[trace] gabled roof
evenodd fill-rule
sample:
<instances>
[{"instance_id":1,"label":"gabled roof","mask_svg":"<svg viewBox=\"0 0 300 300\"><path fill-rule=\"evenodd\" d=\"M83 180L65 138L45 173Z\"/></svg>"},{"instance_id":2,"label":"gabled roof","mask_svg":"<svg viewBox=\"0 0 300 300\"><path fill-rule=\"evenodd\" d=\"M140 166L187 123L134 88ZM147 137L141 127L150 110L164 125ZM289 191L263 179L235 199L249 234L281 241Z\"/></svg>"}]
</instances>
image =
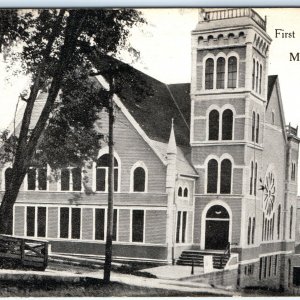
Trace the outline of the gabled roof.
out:
<instances>
[{"instance_id":1,"label":"gabled roof","mask_svg":"<svg viewBox=\"0 0 300 300\"><path fill-rule=\"evenodd\" d=\"M268 78L268 85L267 102L267 106L268 108L269 101L273 91L276 81L278 77L278 75L269 75Z\"/></svg>"},{"instance_id":2,"label":"gabled roof","mask_svg":"<svg viewBox=\"0 0 300 300\"><path fill-rule=\"evenodd\" d=\"M176 140L178 145L189 146L189 140L190 100L189 96L190 84L176 84L168 85L159 81L124 63L110 57L108 62L114 67L115 63L120 68L126 68L126 72L131 75L122 77L122 83L118 88L118 95L129 112L144 131L150 139L162 142L168 142L171 128L171 119L174 118L174 125ZM137 101L132 98L137 89L141 89L141 83L150 90L149 94L144 95ZM94 66L100 70L103 68L103 57L96 53L91 58Z\"/></svg>"}]
</instances>

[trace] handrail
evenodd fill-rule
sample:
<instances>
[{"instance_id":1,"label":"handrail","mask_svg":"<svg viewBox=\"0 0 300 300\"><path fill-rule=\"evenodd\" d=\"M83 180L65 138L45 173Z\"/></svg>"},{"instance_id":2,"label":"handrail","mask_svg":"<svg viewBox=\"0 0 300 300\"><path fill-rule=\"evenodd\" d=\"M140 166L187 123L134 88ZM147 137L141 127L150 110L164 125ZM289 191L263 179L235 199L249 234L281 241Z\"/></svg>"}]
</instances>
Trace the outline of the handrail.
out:
<instances>
[{"instance_id":1,"label":"handrail","mask_svg":"<svg viewBox=\"0 0 300 300\"><path fill-rule=\"evenodd\" d=\"M220 261L220 266L222 269L223 261L223 260L230 257L231 253L231 245L229 241L228 244L227 244L223 254L222 255Z\"/></svg>"}]
</instances>

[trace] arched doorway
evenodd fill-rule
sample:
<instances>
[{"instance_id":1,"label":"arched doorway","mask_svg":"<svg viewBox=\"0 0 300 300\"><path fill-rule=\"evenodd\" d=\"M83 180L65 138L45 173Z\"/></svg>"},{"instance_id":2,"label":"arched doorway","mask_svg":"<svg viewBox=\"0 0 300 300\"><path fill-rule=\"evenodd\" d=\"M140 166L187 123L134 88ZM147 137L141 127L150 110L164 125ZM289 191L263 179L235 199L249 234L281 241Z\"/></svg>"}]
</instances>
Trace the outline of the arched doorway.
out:
<instances>
[{"instance_id":1,"label":"arched doorway","mask_svg":"<svg viewBox=\"0 0 300 300\"><path fill-rule=\"evenodd\" d=\"M214 205L209 208L206 214L205 227L205 249L222 250L226 248L229 241L229 226L230 218L227 210L221 205Z\"/></svg>"}]
</instances>

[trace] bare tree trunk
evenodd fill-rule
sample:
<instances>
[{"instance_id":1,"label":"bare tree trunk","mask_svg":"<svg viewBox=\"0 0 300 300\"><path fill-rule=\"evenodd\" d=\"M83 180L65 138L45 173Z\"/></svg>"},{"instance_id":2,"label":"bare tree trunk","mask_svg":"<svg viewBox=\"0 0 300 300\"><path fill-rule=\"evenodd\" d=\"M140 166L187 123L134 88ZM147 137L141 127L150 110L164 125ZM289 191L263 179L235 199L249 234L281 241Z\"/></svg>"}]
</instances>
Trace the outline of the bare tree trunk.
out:
<instances>
[{"instance_id":1,"label":"bare tree trunk","mask_svg":"<svg viewBox=\"0 0 300 300\"><path fill-rule=\"evenodd\" d=\"M106 246L105 253L104 276L104 283L109 283L110 281L111 266L112 258L112 246L113 224L113 219L114 215L113 210L113 205L114 183L114 161L113 138L113 127L114 119L113 96L113 92L110 99L110 101L108 110L109 114L109 159L108 182L108 200L107 219L107 223Z\"/></svg>"}]
</instances>

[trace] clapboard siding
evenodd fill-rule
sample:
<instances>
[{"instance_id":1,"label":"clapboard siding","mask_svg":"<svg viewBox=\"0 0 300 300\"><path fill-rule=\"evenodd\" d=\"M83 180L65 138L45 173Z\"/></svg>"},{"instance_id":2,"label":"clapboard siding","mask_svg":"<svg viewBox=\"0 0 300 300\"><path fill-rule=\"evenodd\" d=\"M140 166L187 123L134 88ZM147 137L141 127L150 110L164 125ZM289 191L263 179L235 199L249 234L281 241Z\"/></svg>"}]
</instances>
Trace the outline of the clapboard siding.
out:
<instances>
[{"instance_id":1,"label":"clapboard siding","mask_svg":"<svg viewBox=\"0 0 300 300\"><path fill-rule=\"evenodd\" d=\"M89 240L93 239L93 232L94 222L93 209L91 208L83 208L81 209L82 215L82 239L86 239Z\"/></svg>"},{"instance_id":2,"label":"clapboard siding","mask_svg":"<svg viewBox=\"0 0 300 300\"><path fill-rule=\"evenodd\" d=\"M123 242L129 242L130 240L130 210L128 209L119 209L119 215L118 234L118 241Z\"/></svg>"},{"instance_id":3,"label":"clapboard siding","mask_svg":"<svg viewBox=\"0 0 300 300\"><path fill-rule=\"evenodd\" d=\"M195 142L204 141L205 141L206 137L206 120L204 119L198 119L194 120L194 126L193 139Z\"/></svg>"},{"instance_id":4,"label":"clapboard siding","mask_svg":"<svg viewBox=\"0 0 300 300\"><path fill-rule=\"evenodd\" d=\"M145 241L146 243L163 244L166 242L166 211L159 211L151 210L147 211L146 212L146 224Z\"/></svg>"},{"instance_id":5,"label":"clapboard siding","mask_svg":"<svg viewBox=\"0 0 300 300\"><path fill-rule=\"evenodd\" d=\"M72 204L97 205L107 205L107 201L108 193L96 193L89 195L83 193L61 192L50 192L30 191L24 192L21 191L18 196L17 203L45 204L49 204L68 205ZM167 194L141 193L114 193L114 204L118 206L146 206L167 207Z\"/></svg>"},{"instance_id":6,"label":"clapboard siding","mask_svg":"<svg viewBox=\"0 0 300 300\"><path fill-rule=\"evenodd\" d=\"M58 234L58 208L56 207L48 207L48 232L47 236L50 238L57 238Z\"/></svg>"},{"instance_id":7,"label":"clapboard siding","mask_svg":"<svg viewBox=\"0 0 300 300\"><path fill-rule=\"evenodd\" d=\"M23 207L15 206L14 211L15 209L14 218L14 234L18 236L24 236L25 232L24 221L25 223L25 208Z\"/></svg>"}]
</instances>

